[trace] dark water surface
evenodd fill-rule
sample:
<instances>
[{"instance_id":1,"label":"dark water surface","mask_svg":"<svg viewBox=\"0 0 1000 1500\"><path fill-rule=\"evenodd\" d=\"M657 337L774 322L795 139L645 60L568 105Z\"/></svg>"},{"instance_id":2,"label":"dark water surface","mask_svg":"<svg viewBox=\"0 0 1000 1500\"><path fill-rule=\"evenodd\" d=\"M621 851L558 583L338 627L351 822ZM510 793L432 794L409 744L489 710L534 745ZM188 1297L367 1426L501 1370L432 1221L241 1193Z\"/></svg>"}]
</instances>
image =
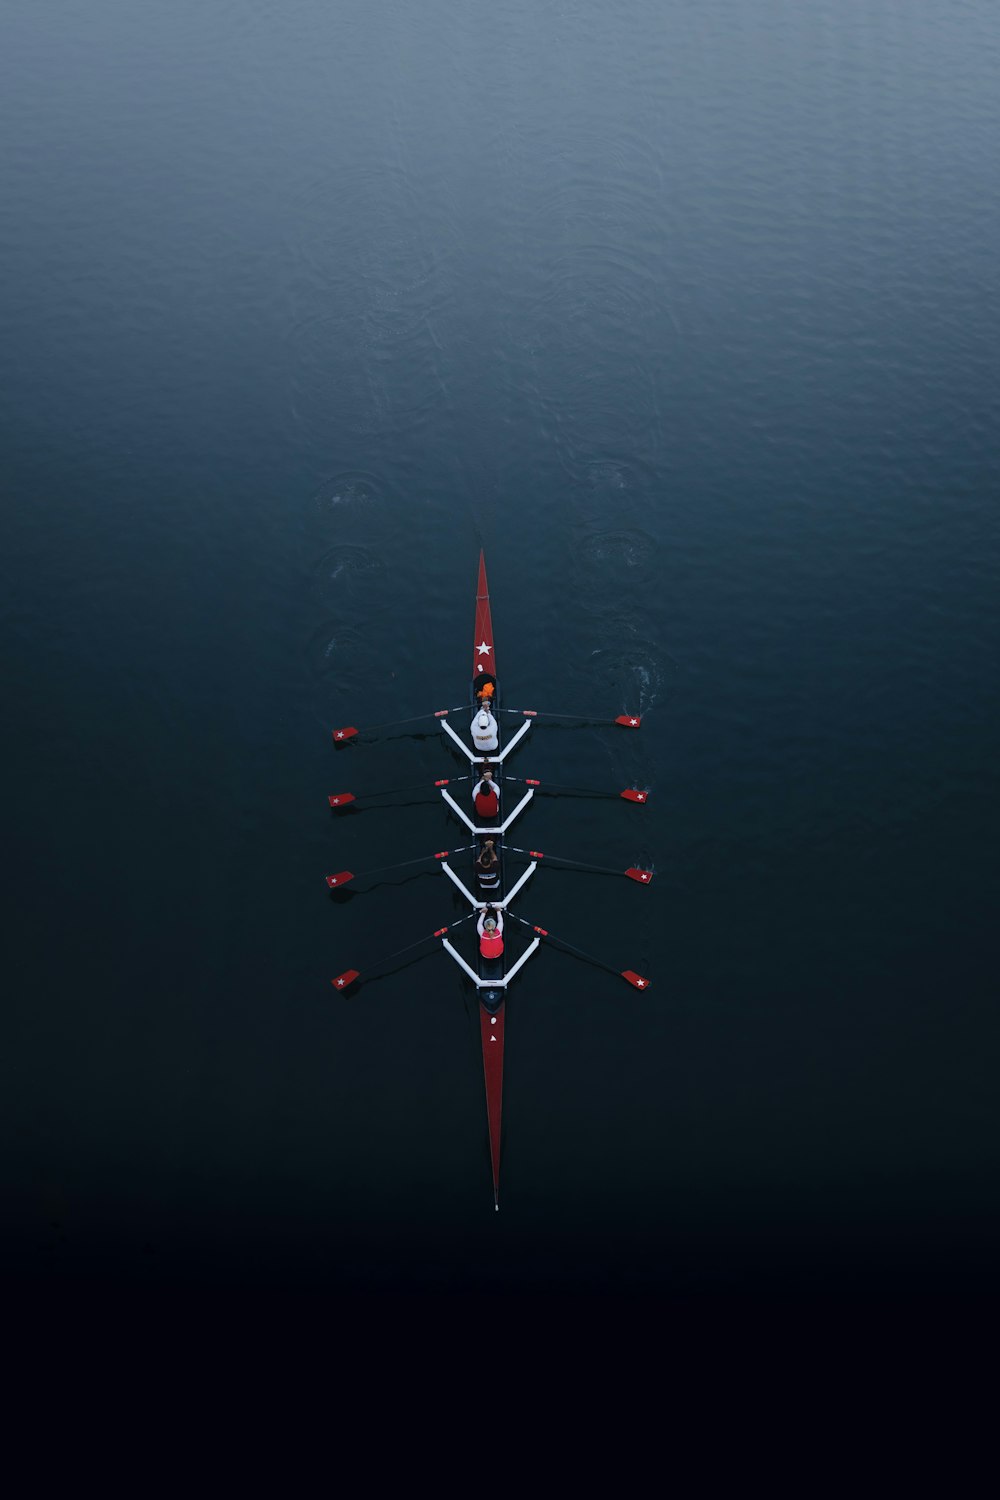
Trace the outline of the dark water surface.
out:
<instances>
[{"instance_id":1,"label":"dark water surface","mask_svg":"<svg viewBox=\"0 0 1000 1500\"><path fill-rule=\"evenodd\" d=\"M21 3L0 21L2 604L8 848L2 1231L12 1273L38 1282L328 1289L583 1291L983 1291L998 1249L998 1024L995 975L1000 274L1000 12L992 2L695 0L229 4ZM610 961L654 976L646 995L551 950L533 960L508 1003L501 1214L492 1213L476 1001L442 954L344 998L329 979L461 914L439 872L334 906L322 878L462 842L438 802L329 821L327 792L430 780L460 769L435 735L333 753L330 726L379 722L463 701L479 545L487 554L507 701L645 715L643 732L541 730L511 769L580 785L650 784L651 805L537 801L524 841L602 864L655 863L652 889L541 870L520 910Z\"/></svg>"}]
</instances>

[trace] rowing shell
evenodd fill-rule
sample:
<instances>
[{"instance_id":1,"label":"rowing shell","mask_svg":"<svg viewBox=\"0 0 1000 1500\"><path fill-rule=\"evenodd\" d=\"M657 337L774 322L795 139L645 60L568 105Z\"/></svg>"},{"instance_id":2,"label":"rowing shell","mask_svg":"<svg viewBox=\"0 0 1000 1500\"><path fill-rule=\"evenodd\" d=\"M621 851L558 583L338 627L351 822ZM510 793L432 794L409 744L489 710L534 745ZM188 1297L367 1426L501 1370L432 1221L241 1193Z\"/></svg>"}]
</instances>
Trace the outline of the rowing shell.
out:
<instances>
[{"instance_id":1,"label":"rowing shell","mask_svg":"<svg viewBox=\"0 0 1000 1500\"><path fill-rule=\"evenodd\" d=\"M481 1038L495 1206L498 1210L506 988L510 981L539 946L540 938L535 936L513 965L508 962L509 931L500 957L491 960L480 953L475 970L445 936L443 946L476 986L479 1000ZM496 670L494 638L485 557L480 552L474 632L470 710L473 716L480 705L485 682L493 683L492 709L500 726L500 691ZM538 862L534 861L509 891L504 870L503 841L507 829L530 803L535 791L531 787L508 816L498 818L496 826L484 827L473 821L444 787L440 794L473 835L492 837L499 862L500 887L491 896L491 904L504 912L532 874ZM476 755L443 717L442 727L470 762L473 777L477 776L484 760L499 768L530 727L529 718L506 745L498 727L498 749L485 756ZM446 862L442 868L474 909L482 906L482 894L468 888ZM472 884L476 885L474 845Z\"/></svg>"},{"instance_id":2,"label":"rowing shell","mask_svg":"<svg viewBox=\"0 0 1000 1500\"><path fill-rule=\"evenodd\" d=\"M479 953L477 968L473 968L445 935L441 944L476 987L478 993L495 1207L498 1207L502 1103L502 1085L506 987L539 947L542 929L535 929L535 935L512 964L509 960L509 931L500 957L491 960ZM535 714L525 711L523 723L505 744L502 737L500 691L496 673L494 640L485 559L481 551L477 587L470 710L474 716L481 703L485 682L493 683L492 707L498 724L498 749L484 756L477 754L453 728L446 713L441 716L441 727L469 762L473 779L478 776L484 759L499 770L530 729ZM504 835L530 803L535 793L531 784L511 812L500 815L495 826L479 826L443 785L440 789L443 800L476 838L492 837L499 861L500 889L491 895L489 904L505 913L531 877L539 862L533 857L522 875L508 888L504 865ZM445 860L441 868L475 911L484 905L482 893L469 889ZM472 883L476 885L474 845Z\"/></svg>"},{"instance_id":3,"label":"rowing shell","mask_svg":"<svg viewBox=\"0 0 1000 1500\"><path fill-rule=\"evenodd\" d=\"M473 718L484 702L483 689L492 683L493 695L487 695L498 727L498 748L482 756L449 720L463 710L444 709L434 712L441 729L469 764L469 776L439 780L434 785L452 812L474 837L469 886L449 862L448 849L431 856L471 909L464 917L432 933L477 990L494 1200L498 1211L501 1141L506 989L538 948L543 937L622 978L639 991L648 987L650 981L630 968L621 970L587 954L509 911L512 904L545 856L538 850L511 849L514 855L529 857L527 868L509 884L504 861L505 838L509 828L529 806L541 782L503 775L504 764L540 716L532 709L502 709L484 552L479 559L469 706ZM475 968L449 938L451 931L476 916L488 905L513 917L514 923L532 933L527 945L511 960L509 922L502 954L488 959L478 949ZM453 780L475 783L488 759L500 783L521 780L526 790L509 813L502 803L495 824L482 826L448 789ZM476 862L480 839L491 837L498 857L499 886L487 891L478 886ZM634 866L622 872L550 855L562 862L605 874L622 874L645 886L652 880L654 872ZM617 796L635 804L644 805L649 791L631 787L617 793L583 792L577 788L554 789L571 794ZM330 892L337 892L358 877L348 869L326 877ZM331 810L340 811L358 800L353 792L342 792L328 797ZM347 969L331 982L339 991L348 988L361 977L358 969ZM335 746L356 739L360 730L350 725L332 731ZM503 713L524 720L506 742L500 727ZM621 714L609 722L631 729L639 728L639 715ZM427 941L420 940L388 958L397 958ZM393 795L411 788L394 788L368 796ZM418 860L385 867L382 871L422 862Z\"/></svg>"},{"instance_id":4,"label":"rowing shell","mask_svg":"<svg viewBox=\"0 0 1000 1500\"><path fill-rule=\"evenodd\" d=\"M479 990L481 1038L495 1208L498 1212L505 1015L505 1002L502 995L497 1000L491 990L488 1001ZM473 708L477 686L481 686L486 672L497 682L493 630L484 552L480 552L473 653ZM500 864L500 893L504 892L502 837L494 841ZM488 978L484 971L494 963L480 956L480 975ZM497 710L499 706L497 685L494 695Z\"/></svg>"}]
</instances>

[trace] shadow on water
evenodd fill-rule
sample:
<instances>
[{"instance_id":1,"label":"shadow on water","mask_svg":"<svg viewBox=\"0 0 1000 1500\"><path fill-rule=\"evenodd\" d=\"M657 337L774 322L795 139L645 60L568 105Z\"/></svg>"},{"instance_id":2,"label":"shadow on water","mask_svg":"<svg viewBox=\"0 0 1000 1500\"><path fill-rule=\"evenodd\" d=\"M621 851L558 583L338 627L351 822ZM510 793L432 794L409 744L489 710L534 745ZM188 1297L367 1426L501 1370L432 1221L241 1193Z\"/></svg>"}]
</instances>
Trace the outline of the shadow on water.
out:
<instances>
[{"instance_id":1,"label":"shadow on water","mask_svg":"<svg viewBox=\"0 0 1000 1500\"><path fill-rule=\"evenodd\" d=\"M376 804L374 800L379 794L375 793L367 794L360 792L355 794L358 801L372 800L372 805L359 807L354 803L348 803L343 806L329 809L329 818L331 822L339 822L356 818L366 813L383 812L433 806L435 801L432 796L414 801L386 803L380 802Z\"/></svg>"},{"instance_id":2,"label":"shadow on water","mask_svg":"<svg viewBox=\"0 0 1000 1500\"><path fill-rule=\"evenodd\" d=\"M362 977L358 978L344 993L348 999L364 990L385 982L412 968L428 959L436 956L436 949L426 953L418 954L374 975L368 976L362 970ZM379 968L378 964L373 964L371 968Z\"/></svg>"},{"instance_id":3,"label":"shadow on water","mask_svg":"<svg viewBox=\"0 0 1000 1500\"><path fill-rule=\"evenodd\" d=\"M431 877L437 877L437 868L430 868L427 870L395 880L379 880L361 889L348 889L345 885L342 889L328 891L329 900L336 905L346 905L356 898L368 895L384 887L398 888Z\"/></svg>"}]
</instances>

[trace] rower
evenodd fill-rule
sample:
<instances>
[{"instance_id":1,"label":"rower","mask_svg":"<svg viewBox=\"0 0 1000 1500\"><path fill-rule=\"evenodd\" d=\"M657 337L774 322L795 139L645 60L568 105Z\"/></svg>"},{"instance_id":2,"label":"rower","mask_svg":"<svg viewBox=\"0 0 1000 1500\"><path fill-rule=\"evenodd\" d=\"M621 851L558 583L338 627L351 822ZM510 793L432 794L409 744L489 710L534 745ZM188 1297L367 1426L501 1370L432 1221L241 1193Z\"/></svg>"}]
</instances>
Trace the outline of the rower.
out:
<instances>
[{"instance_id":1,"label":"rower","mask_svg":"<svg viewBox=\"0 0 1000 1500\"><path fill-rule=\"evenodd\" d=\"M475 863L475 869L479 888L483 891L494 891L499 889L500 881L500 863L496 852L494 839L485 839Z\"/></svg>"},{"instance_id":2,"label":"rower","mask_svg":"<svg viewBox=\"0 0 1000 1500\"><path fill-rule=\"evenodd\" d=\"M479 916L476 927L480 938L480 952L483 957L489 959L499 958L503 951L503 913L488 906Z\"/></svg>"},{"instance_id":3,"label":"rower","mask_svg":"<svg viewBox=\"0 0 1000 1500\"><path fill-rule=\"evenodd\" d=\"M473 787L472 796L477 816L481 819L492 819L497 817L499 812L499 786L492 776L492 770L488 761L484 761L482 767L482 779Z\"/></svg>"},{"instance_id":4,"label":"rower","mask_svg":"<svg viewBox=\"0 0 1000 1500\"><path fill-rule=\"evenodd\" d=\"M497 750L499 744L497 722L489 708L488 699L474 715L471 726L473 742L477 750L481 752L489 752Z\"/></svg>"}]
</instances>

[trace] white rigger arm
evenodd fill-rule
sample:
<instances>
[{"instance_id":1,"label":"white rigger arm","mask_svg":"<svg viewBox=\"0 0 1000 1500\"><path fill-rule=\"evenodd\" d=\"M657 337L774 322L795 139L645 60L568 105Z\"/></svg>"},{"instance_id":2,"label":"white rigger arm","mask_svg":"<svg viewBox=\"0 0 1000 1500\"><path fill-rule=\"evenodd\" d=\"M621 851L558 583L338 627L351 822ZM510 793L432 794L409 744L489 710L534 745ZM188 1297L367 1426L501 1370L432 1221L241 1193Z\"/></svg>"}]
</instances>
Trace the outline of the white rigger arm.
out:
<instances>
[{"instance_id":1,"label":"white rigger arm","mask_svg":"<svg viewBox=\"0 0 1000 1500\"><path fill-rule=\"evenodd\" d=\"M502 986L506 987L536 950L540 943L540 937L535 937L527 949L519 957L504 978Z\"/></svg>"},{"instance_id":2,"label":"white rigger arm","mask_svg":"<svg viewBox=\"0 0 1000 1500\"><path fill-rule=\"evenodd\" d=\"M520 877L507 896L501 901L490 902L477 898L468 888L446 861L442 861L441 868L473 908L483 910L491 908L504 910L527 882L537 867L537 861L532 861Z\"/></svg>"},{"instance_id":3,"label":"white rigger arm","mask_svg":"<svg viewBox=\"0 0 1000 1500\"><path fill-rule=\"evenodd\" d=\"M442 945L459 965L478 989L505 989L538 947L541 939L536 937L503 978L490 980L480 978L447 938L442 938Z\"/></svg>"},{"instance_id":4,"label":"white rigger arm","mask_svg":"<svg viewBox=\"0 0 1000 1500\"><path fill-rule=\"evenodd\" d=\"M530 788L518 804L500 826L481 828L476 826L445 788L440 788L442 797L470 831L477 835L496 836L504 833L530 801L534 794L534 789Z\"/></svg>"},{"instance_id":5,"label":"white rigger arm","mask_svg":"<svg viewBox=\"0 0 1000 1500\"><path fill-rule=\"evenodd\" d=\"M498 903L500 909L505 909L527 882L537 867L537 861L532 861L521 875L515 884L502 902Z\"/></svg>"},{"instance_id":6,"label":"white rigger arm","mask_svg":"<svg viewBox=\"0 0 1000 1500\"><path fill-rule=\"evenodd\" d=\"M448 877L474 908L484 908L487 903L481 902L471 893L457 874L451 868L447 862L443 860L441 867Z\"/></svg>"},{"instance_id":7,"label":"white rigger arm","mask_svg":"<svg viewBox=\"0 0 1000 1500\"><path fill-rule=\"evenodd\" d=\"M482 755L478 754L468 746L451 726L443 717L440 721L442 729L451 737L453 741L471 763L480 763L487 760L501 764L505 758L517 745L531 727L531 721L527 719L505 746L492 754Z\"/></svg>"},{"instance_id":8,"label":"white rigger arm","mask_svg":"<svg viewBox=\"0 0 1000 1500\"><path fill-rule=\"evenodd\" d=\"M442 946L453 958L477 987L492 987L482 980L450 942L447 938L442 938Z\"/></svg>"},{"instance_id":9,"label":"white rigger arm","mask_svg":"<svg viewBox=\"0 0 1000 1500\"><path fill-rule=\"evenodd\" d=\"M450 737L470 762L475 763L484 759L468 746L454 730L444 717L440 722L442 728Z\"/></svg>"},{"instance_id":10,"label":"white rigger arm","mask_svg":"<svg viewBox=\"0 0 1000 1500\"><path fill-rule=\"evenodd\" d=\"M531 721L527 719L525 721L506 745L491 758L498 762L502 762L507 755L512 751L528 731L531 727Z\"/></svg>"}]
</instances>

